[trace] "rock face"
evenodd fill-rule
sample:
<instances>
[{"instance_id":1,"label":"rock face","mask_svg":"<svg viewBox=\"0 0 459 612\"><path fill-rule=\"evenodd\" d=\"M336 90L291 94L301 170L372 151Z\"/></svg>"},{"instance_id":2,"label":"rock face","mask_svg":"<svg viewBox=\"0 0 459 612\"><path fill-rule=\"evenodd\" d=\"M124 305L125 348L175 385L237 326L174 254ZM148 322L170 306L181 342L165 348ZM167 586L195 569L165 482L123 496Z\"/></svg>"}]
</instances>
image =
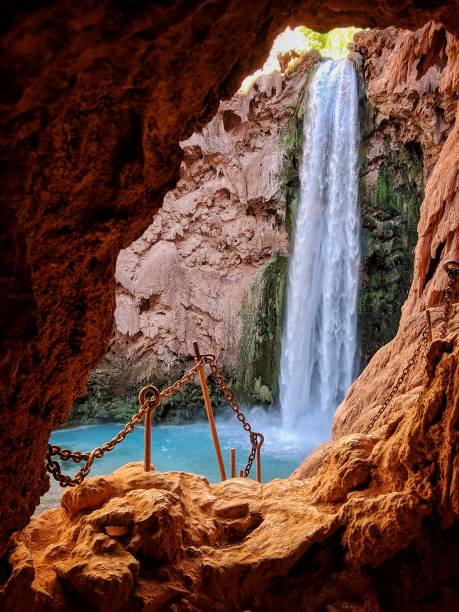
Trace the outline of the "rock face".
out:
<instances>
[{"instance_id":1,"label":"rock face","mask_svg":"<svg viewBox=\"0 0 459 612\"><path fill-rule=\"evenodd\" d=\"M109 353L90 377L90 391L80 410L86 414L99 378L104 377L113 390L125 386L124 402L128 404L131 392L126 383L135 388L148 379L163 387L180 376L190 355L192 339L198 339L204 351L215 353L233 382L233 391L244 401L269 404L275 399L287 264L285 255L298 198L298 167L302 144L302 119L307 88L307 76L317 57L311 53L293 77L277 73L260 79L247 95L238 94L222 104L213 120L181 145L185 154L177 187L166 195L163 208L140 239L120 253L117 264L116 329ZM441 24L429 23L415 33L392 28L359 32L350 54L361 74L361 148L360 204L362 212L363 256L359 310L361 365L365 366L378 349L396 336L401 310L412 281L412 266L425 178L429 177L454 121L455 96L451 89L441 85L445 75L450 79L455 66L455 40ZM186 410L171 402L157 418L186 418L200 409L189 401ZM105 410L103 402L96 412Z\"/></svg>"},{"instance_id":2,"label":"rock face","mask_svg":"<svg viewBox=\"0 0 459 612\"><path fill-rule=\"evenodd\" d=\"M377 435L348 435L322 449L318 463L314 455L287 480L276 480L264 485L245 479L234 479L211 486L203 477L182 473L144 473L140 464L129 464L107 477L92 478L78 488L64 492L61 508L45 512L12 538L9 550L10 573L1 596L2 609L70 610L76 607L101 610L149 609L227 610L244 609L301 609L307 601L307 610L455 610L458 594L459 447L456 432L459 421L459 334L431 347L424 376L424 389L413 408L408 407Z\"/></svg>"},{"instance_id":3,"label":"rock face","mask_svg":"<svg viewBox=\"0 0 459 612\"><path fill-rule=\"evenodd\" d=\"M392 339L397 332L400 310L408 294L412 278L412 261L417 238L420 207L424 195L423 182L429 178L448 135L455 123L456 95L447 83L456 69L456 41L441 24L429 23L416 32L402 31L392 28L382 31L371 30L358 33L353 44L353 55L361 69L367 97L361 111L363 121L361 179L361 196L363 243L363 267L359 311L363 366L367 363L377 349Z\"/></svg>"},{"instance_id":4,"label":"rock face","mask_svg":"<svg viewBox=\"0 0 459 612\"><path fill-rule=\"evenodd\" d=\"M203 353L212 352L227 371L233 372L237 365L244 317L241 310L249 311L250 288L261 281L280 256L287 253L288 241L285 226L287 202L287 177L290 160L291 121L295 115L311 69L320 56L315 52L310 52L292 74L275 73L260 77L246 94L239 93L226 102L222 102L213 120L181 145L184 153L179 182L166 196L162 207L143 236L119 254L116 271L117 287L115 316L116 332L109 351L136 368L136 376L141 379L153 376L165 380L175 378L192 354L192 341L197 340ZM281 308L271 323L280 328ZM273 346L266 346L265 353L274 353ZM255 310L263 308L258 299Z\"/></svg>"},{"instance_id":5,"label":"rock face","mask_svg":"<svg viewBox=\"0 0 459 612\"><path fill-rule=\"evenodd\" d=\"M117 264L116 329L108 355L91 375L88 395L76 407L71 416L103 413L109 396L92 411L92 397L101 395L98 383L102 378L117 394L124 387L119 403L130 404L130 395L145 379L164 387L180 376L190 357L192 340L198 339L203 350L215 354L233 382L233 391L244 401L269 404L275 399L287 264L285 256L298 198L298 169L302 146L302 121L309 72L319 57L311 52L293 74L276 73L260 78L251 90L222 103L213 120L181 145L185 155L177 187L166 195L163 207L141 238L120 253ZM440 24L430 23L416 33L393 29L360 32L350 53L361 74L361 107L362 141L360 195L363 237L363 259L359 305L361 360L363 367L378 349L396 335L402 306L410 288L424 178L428 176L454 121L452 94L439 88L444 73L448 73L455 58L450 50L454 40ZM397 83L398 65L393 66L395 56L405 65L414 53L418 57L429 50L430 66L423 60L423 74L412 61L406 71L406 83ZM188 400L185 412L179 404L164 407L158 418L186 418L200 408Z\"/></svg>"},{"instance_id":6,"label":"rock face","mask_svg":"<svg viewBox=\"0 0 459 612\"><path fill-rule=\"evenodd\" d=\"M459 201L457 193L459 128L457 118L457 102L456 85L459 73L458 40L449 34L439 24L428 24L417 32L403 32L394 38L391 30L381 33L363 33L358 36L372 52L363 66L368 82L368 97L370 105L375 108L381 125L392 123L398 126L396 142L404 141L409 144L413 139L421 144L424 162L425 196L421 207L412 283L408 298L403 308L399 330L394 340L379 350L351 388L334 417L334 437L354 432L364 431L415 350L425 323L424 309L428 307L432 309L433 329L434 337L439 337L443 314L443 294L448 278L440 263L448 259L459 259ZM401 408L405 402L413 403L420 391L420 357L385 416L378 422L377 427ZM459 328L459 308L457 304L452 310L449 325L449 333Z\"/></svg>"},{"instance_id":7,"label":"rock face","mask_svg":"<svg viewBox=\"0 0 459 612\"><path fill-rule=\"evenodd\" d=\"M107 350L114 310L114 264L120 249L127 246L145 230L153 213L177 180L182 155L178 143L212 118L220 100L233 94L243 78L261 64L277 34L290 24L305 23L313 28L326 30L341 25L419 27L430 18L444 23L452 33L459 30L457 2L405 3L403 8L383 0L367 3L341 0L325 3L272 2L242 3L238 0L221 3L175 1L167 5L141 1L130 3L63 0L55 3L36 0L26 3L2 3L1 68L4 85L1 97L1 162L6 170L1 177L2 278L3 296L0 306L2 342L0 481L2 487L0 550L12 532L26 523L47 485L43 462L51 429L64 421L75 397L82 393L88 372ZM457 138L450 135L446 146L455 159L449 158L448 181L429 186L434 203L437 190L445 190L445 200L432 205L421 222L426 233L421 239L414 282L423 284L432 246L450 232L441 222L431 225L443 212L446 223L454 188L453 167L457 160ZM416 283L410 306L418 300Z\"/></svg>"}]
</instances>

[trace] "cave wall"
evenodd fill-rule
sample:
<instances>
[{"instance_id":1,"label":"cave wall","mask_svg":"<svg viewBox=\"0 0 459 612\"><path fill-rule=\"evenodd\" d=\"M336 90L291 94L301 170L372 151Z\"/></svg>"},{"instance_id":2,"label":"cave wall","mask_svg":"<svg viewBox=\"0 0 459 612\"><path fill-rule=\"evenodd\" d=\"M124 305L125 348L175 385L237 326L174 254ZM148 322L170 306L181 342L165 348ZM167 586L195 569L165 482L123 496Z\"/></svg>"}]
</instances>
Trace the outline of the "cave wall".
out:
<instances>
[{"instance_id":1,"label":"cave wall","mask_svg":"<svg viewBox=\"0 0 459 612\"><path fill-rule=\"evenodd\" d=\"M3 5L0 69L5 86L1 95L1 241L3 298L0 308L2 340L0 482L2 490L0 547L13 531L26 523L48 483L42 467L50 430L65 419L75 397L82 393L88 372L107 350L114 310L114 265L119 249L127 246L145 230L167 191L177 182L181 153L178 143L215 114L219 101L235 92L243 76L252 72L267 54L275 36L287 26L302 23L321 31L344 25L419 27L429 19L441 20L452 32L459 29L457 2L425 3L405 2L403 8L383 0L371 3L345 0L299 4L293 1L245 3L240 0L214 3L178 0L170 4L99 2L94 0L37 2ZM423 296L417 285L423 280L433 231L418 245L414 286L409 302L411 310ZM447 144L453 159L458 159L456 139ZM449 233L439 223L433 242ZM447 209L441 204L437 217L447 218ZM438 293L444 280L435 276L434 284ZM422 228L432 217L420 215Z\"/></svg>"}]
</instances>

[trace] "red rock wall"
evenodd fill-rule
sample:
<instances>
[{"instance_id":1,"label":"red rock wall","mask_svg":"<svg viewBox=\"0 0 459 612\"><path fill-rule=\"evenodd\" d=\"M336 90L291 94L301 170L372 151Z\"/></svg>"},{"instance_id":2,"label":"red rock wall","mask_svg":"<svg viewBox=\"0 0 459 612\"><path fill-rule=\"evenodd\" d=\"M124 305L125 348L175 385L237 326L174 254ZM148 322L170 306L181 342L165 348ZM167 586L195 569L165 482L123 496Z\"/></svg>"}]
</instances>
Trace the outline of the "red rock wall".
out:
<instances>
[{"instance_id":1,"label":"red rock wall","mask_svg":"<svg viewBox=\"0 0 459 612\"><path fill-rule=\"evenodd\" d=\"M432 309L433 335L439 337L443 318L443 294L448 278L441 263L447 259L459 259L459 129L457 99L457 85L459 74L458 39L447 33L443 26L432 23L415 32L364 32L357 36L357 47L365 58L364 69L367 81L369 102L376 110L378 121L398 122L400 132L407 141L414 139L422 144L425 163L425 196L421 208L412 287L403 309L399 330L394 340L379 350L353 385L334 416L334 438L353 432L364 431L404 369L419 342L425 323L424 309ZM421 390L422 354L420 354L396 396L375 426L379 427L393 419L406 404L412 405ZM459 303L452 308L448 332L459 329Z\"/></svg>"},{"instance_id":2,"label":"red rock wall","mask_svg":"<svg viewBox=\"0 0 459 612\"><path fill-rule=\"evenodd\" d=\"M303 24L322 30L345 25L418 27L430 18L445 22L453 32L459 29L457 2L424 3L421 10L410 0L401 7L385 0L370 3L350 0L300 3L294 1L249 3L239 0L224 2L176 1L168 5L139 1L130 3L62 0L42 3L38 1L3 7L0 69L4 86L0 102L1 124L1 242L3 299L0 306L2 341L0 483L2 489L0 548L12 531L25 524L47 485L42 463L50 430L64 420L75 396L82 391L88 371L104 353L110 335L114 304L114 264L118 251L139 236L149 223L151 212L159 207L165 192L175 184L180 162L179 142L212 117L220 99L230 95L267 54L275 35L287 25Z\"/></svg>"}]
</instances>

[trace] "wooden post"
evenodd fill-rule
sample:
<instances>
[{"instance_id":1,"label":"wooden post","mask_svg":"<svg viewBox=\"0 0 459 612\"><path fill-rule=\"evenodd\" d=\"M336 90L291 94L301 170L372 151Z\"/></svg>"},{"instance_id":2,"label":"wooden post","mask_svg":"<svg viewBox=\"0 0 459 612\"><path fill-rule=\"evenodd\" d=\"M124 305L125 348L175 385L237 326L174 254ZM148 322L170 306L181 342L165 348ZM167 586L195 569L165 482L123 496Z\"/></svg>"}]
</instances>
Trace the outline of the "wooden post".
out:
<instances>
[{"instance_id":1,"label":"wooden post","mask_svg":"<svg viewBox=\"0 0 459 612\"><path fill-rule=\"evenodd\" d=\"M235 478L236 476L236 449L231 447L230 451L230 455L231 473L231 478Z\"/></svg>"},{"instance_id":2,"label":"wooden post","mask_svg":"<svg viewBox=\"0 0 459 612\"><path fill-rule=\"evenodd\" d=\"M256 463L257 481L259 483L261 483L261 450L260 446L257 447L256 456Z\"/></svg>"},{"instance_id":3,"label":"wooden post","mask_svg":"<svg viewBox=\"0 0 459 612\"><path fill-rule=\"evenodd\" d=\"M427 326L428 342L432 344L432 337L433 339L432 333L432 329L431 318L430 309L426 309L425 312Z\"/></svg>"},{"instance_id":4,"label":"wooden post","mask_svg":"<svg viewBox=\"0 0 459 612\"><path fill-rule=\"evenodd\" d=\"M206 379L204 368L201 366L198 371L207 415L216 455L221 478L221 480L226 480L226 475L225 468L222 456L213 412ZM196 361L200 360L201 356L197 342L193 342L193 346Z\"/></svg>"},{"instance_id":5,"label":"wooden post","mask_svg":"<svg viewBox=\"0 0 459 612\"><path fill-rule=\"evenodd\" d=\"M151 385L147 385L140 390L138 398L140 407L144 407L146 401L149 404L144 416L144 470L147 472L151 471L151 449L152 427L152 414L160 402L160 394L156 387ZM147 399L147 394L150 394L150 399Z\"/></svg>"},{"instance_id":6,"label":"wooden post","mask_svg":"<svg viewBox=\"0 0 459 612\"><path fill-rule=\"evenodd\" d=\"M244 473L243 470L240 470L239 473L239 477L242 478L244 477Z\"/></svg>"},{"instance_id":7,"label":"wooden post","mask_svg":"<svg viewBox=\"0 0 459 612\"><path fill-rule=\"evenodd\" d=\"M145 414L144 421L144 471L149 472L151 471L151 434L152 412L152 408L148 408Z\"/></svg>"}]
</instances>

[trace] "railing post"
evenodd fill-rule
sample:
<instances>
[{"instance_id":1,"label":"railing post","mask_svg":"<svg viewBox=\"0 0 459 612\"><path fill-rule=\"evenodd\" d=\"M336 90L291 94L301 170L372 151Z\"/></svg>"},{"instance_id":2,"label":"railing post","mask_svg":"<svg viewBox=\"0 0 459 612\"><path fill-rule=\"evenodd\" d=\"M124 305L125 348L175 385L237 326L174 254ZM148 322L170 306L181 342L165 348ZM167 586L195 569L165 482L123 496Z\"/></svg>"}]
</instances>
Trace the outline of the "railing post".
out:
<instances>
[{"instance_id":1,"label":"railing post","mask_svg":"<svg viewBox=\"0 0 459 612\"><path fill-rule=\"evenodd\" d=\"M151 434L152 414L152 410L150 407L145 414L144 421L144 471L149 472L151 471Z\"/></svg>"},{"instance_id":2,"label":"railing post","mask_svg":"<svg viewBox=\"0 0 459 612\"><path fill-rule=\"evenodd\" d=\"M144 471L149 472L151 471L151 461L152 415L154 409L158 406L160 399L159 391L153 385L148 385L139 391L139 403L141 408L146 402L149 404L144 416ZM153 394L151 398L147 400L147 394L149 393Z\"/></svg>"},{"instance_id":3,"label":"railing post","mask_svg":"<svg viewBox=\"0 0 459 612\"><path fill-rule=\"evenodd\" d=\"M204 368L200 365L198 372L206 410L216 455L221 478L221 480L226 480L226 475L225 468L222 456L213 412L208 388ZM193 347L195 355L195 360L198 361L201 359L198 343L193 341Z\"/></svg>"},{"instance_id":4,"label":"railing post","mask_svg":"<svg viewBox=\"0 0 459 612\"><path fill-rule=\"evenodd\" d=\"M261 449L260 445L257 446L256 455L256 464L257 482L261 484Z\"/></svg>"},{"instance_id":5,"label":"railing post","mask_svg":"<svg viewBox=\"0 0 459 612\"><path fill-rule=\"evenodd\" d=\"M231 447L230 451L230 455L231 473L231 478L235 478L236 476L236 449Z\"/></svg>"}]
</instances>

